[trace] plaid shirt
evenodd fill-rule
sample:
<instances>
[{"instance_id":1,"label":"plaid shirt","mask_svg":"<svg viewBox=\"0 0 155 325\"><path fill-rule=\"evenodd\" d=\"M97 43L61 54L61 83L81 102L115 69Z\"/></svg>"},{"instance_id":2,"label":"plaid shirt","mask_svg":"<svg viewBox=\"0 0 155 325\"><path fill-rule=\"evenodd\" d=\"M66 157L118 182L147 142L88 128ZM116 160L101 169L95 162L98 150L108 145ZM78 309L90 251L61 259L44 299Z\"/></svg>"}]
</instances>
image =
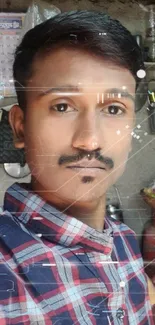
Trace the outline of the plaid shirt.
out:
<instances>
[{"instance_id":1,"label":"plaid shirt","mask_svg":"<svg viewBox=\"0 0 155 325\"><path fill-rule=\"evenodd\" d=\"M148 293L146 277L144 272L142 259L134 232L125 225L110 218L105 218L104 229L102 233L94 229L75 218L64 214L45 202L41 197L30 191L28 184L13 183L5 193L4 205L0 215L0 325L30 325L109 325L153 325L152 313Z\"/></svg>"}]
</instances>

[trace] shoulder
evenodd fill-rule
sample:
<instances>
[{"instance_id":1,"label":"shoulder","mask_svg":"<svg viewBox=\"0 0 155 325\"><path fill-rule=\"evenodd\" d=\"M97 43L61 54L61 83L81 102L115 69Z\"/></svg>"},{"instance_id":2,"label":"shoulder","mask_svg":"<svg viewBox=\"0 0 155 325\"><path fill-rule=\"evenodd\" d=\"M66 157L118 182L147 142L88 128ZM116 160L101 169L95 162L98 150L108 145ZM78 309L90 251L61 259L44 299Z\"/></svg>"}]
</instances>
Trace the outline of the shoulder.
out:
<instances>
[{"instance_id":1,"label":"shoulder","mask_svg":"<svg viewBox=\"0 0 155 325\"><path fill-rule=\"evenodd\" d=\"M118 236L122 235L123 237L127 235L128 236L132 238L133 236L136 240L136 233L129 227L124 223L114 219L110 217L108 217L107 220L108 223L112 229L115 236L120 235Z\"/></svg>"},{"instance_id":2,"label":"shoulder","mask_svg":"<svg viewBox=\"0 0 155 325\"><path fill-rule=\"evenodd\" d=\"M116 247L117 250L119 250L120 257L123 259L129 258L131 258L131 256L139 260L140 264L142 261L142 259L139 245L136 234L134 231L125 224L121 222L115 220L111 218L109 218L108 223L109 221L111 227L113 231L114 243Z\"/></svg>"},{"instance_id":3,"label":"shoulder","mask_svg":"<svg viewBox=\"0 0 155 325\"><path fill-rule=\"evenodd\" d=\"M17 224L12 214L8 211L3 209L3 207L0 207L0 229L5 226L8 227L10 225L14 226L12 225Z\"/></svg>"},{"instance_id":4,"label":"shoulder","mask_svg":"<svg viewBox=\"0 0 155 325\"><path fill-rule=\"evenodd\" d=\"M14 248L30 241L33 239L32 235L18 219L12 214L9 211L5 210L6 211L1 211L0 216L0 246L6 248L7 246L11 252Z\"/></svg>"}]
</instances>

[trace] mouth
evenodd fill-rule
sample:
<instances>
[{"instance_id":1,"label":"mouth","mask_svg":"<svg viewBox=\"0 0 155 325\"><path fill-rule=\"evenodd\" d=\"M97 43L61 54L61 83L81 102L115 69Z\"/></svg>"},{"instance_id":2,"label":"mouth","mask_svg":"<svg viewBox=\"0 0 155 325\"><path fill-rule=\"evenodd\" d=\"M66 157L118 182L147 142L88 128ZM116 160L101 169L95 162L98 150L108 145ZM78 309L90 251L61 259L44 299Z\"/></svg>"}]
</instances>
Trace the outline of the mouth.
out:
<instances>
[{"instance_id":1,"label":"mouth","mask_svg":"<svg viewBox=\"0 0 155 325\"><path fill-rule=\"evenodd\" d=\"M90 170L94 169L105 170L105 168L101 167L89 167L74 165L76 166L68 166L65 168L74 169L81 169Z\"/></svg>"},{"instance_id":2,"label":"mouth","mask_svg":"<svg viewBox=\"0 0 155 325\"><path fill-rule=\"evenodd\" d=\"M94 178L98 176L98 178L99 176L100 178L103 173L104 171L105 173L105 168L97 167L88 167L76 165L74 166L67 166L67 169L74 173L75 173L80 176L89 176L94 177Z\"/></svg>"},{"instance_id":3,"label":"mouth","mask_svg":"<svg viewBox=\"0 0 155 325\"><path fill-rule=\"evenodd\" d=\"M106 170L104 166L102 166L95 161L89 162L91 161L82 161L82 162L78 164L73 164L65 167L70 170L71 170L76 173L80 175L81 176L89 176L96 177L99 173L101 177L101 173Z\"/></svg>"},{"instance_id":4,"label":"mouth","mask_svg":"<svg viewBox=\"0 0 155 325\"><path fill-rule=\"evenodd\" d=\"M66 168L73 169L78 169L91 170L93 169L96 170L94 169L99 170L106 170L105 166L102 163L102 165L94 160L90 161L86 160L82 160L81 162L77 163L77 162L73 164L66 166Z\"/></svg>"}]
</instances>

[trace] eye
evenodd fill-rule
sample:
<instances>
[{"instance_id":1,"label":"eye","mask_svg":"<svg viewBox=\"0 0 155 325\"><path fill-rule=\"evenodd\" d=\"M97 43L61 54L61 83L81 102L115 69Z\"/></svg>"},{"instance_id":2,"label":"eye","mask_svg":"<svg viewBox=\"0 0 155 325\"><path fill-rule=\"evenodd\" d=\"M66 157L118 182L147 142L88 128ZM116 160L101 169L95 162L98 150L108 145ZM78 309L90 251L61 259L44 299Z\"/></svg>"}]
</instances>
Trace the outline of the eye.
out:
<instances>
[{"instance_id":1,"label":"eye","mask_svg":"<svg viewBox=\"0 0 155 325\"><path fill-rule=\"evenodd\" d=\"M118 105L113 104L108 106L104 108L103 107L103 111L105 114L114 115L121 115L125 113L125 109L122 109L124 108Z\"/></svg>"},{"instance_id":2,"label":"eye","mask_svg":"<svg viewBox=\"0 0 155 325\"><path fill-rule=\"evenodd\" d=\"M59 103L61 104L57 104L53 106L51 106L51 109L61 113L67 112L66 113L73 111L74 111L73 107L72 107L66 103Z\"/></svg>"}]
</instances>

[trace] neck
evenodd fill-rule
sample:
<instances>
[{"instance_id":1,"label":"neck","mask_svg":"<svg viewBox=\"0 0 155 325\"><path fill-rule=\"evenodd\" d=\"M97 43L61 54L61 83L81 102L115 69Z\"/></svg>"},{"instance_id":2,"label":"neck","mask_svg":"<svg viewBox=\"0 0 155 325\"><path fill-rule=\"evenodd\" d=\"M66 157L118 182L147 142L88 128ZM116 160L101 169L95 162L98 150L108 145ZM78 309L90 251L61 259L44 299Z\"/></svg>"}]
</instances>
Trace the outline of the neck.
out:
<instances>
[{"instance_id":1,"label":"neck","mask_svg":"<svg viewBox=\"0 0 155 325\"><path fill-rule=\"evenodd\" d=\"M57 195L59 193L51 193L40 187L36 182L34 184L31 180L31 189L41 197L49 204L50 204L56 208L60 211L65 213L66 214L76 218L82 222L95 229L98 231L102 232L104 228L105 208L106 203L106 199L105 195L97 199L89 201L78 202L74 203L68 200L62 198Z\"/></svg>"},{"instance_id":2,"label":"neck","mask_svg":"<svg viewBox=\"0 0 155 325\"><path fill-rule=\"evenodd\" d=\"M80 202L74 206L74 205L67 209L65 213L74 217L91 227L101 232L102 232L104 227L105 209L105 197L101 197L103 198L89 202Z\"/></svg>"}]
</instances>

